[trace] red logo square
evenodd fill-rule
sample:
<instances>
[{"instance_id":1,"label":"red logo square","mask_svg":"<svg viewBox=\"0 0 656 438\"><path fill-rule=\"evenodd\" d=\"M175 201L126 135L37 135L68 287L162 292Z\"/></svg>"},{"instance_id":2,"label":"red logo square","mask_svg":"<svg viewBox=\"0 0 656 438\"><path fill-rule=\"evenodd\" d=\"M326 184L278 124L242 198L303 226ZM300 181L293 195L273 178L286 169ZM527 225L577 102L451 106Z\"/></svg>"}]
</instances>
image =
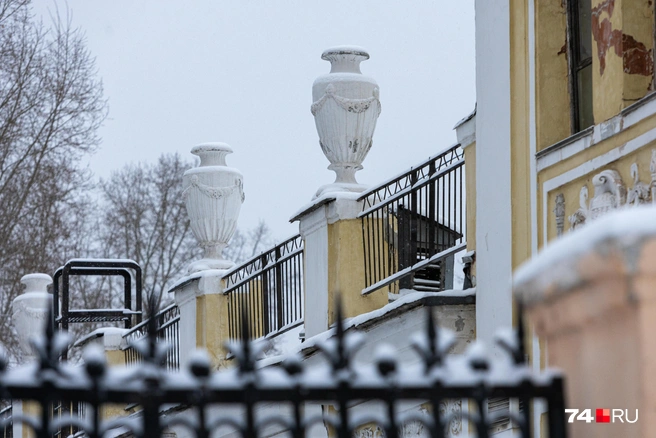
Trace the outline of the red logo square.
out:
<instances>
[{"instance_id":1,"label":"red logo square","mask_svg":"<svg viewBox=\"0 0 656 438\"><path fill-rule=\"evenodd\" d=\"M610 409L596 409L596 422L599 423L610 423Z\"/></svg>"}]
</instances>

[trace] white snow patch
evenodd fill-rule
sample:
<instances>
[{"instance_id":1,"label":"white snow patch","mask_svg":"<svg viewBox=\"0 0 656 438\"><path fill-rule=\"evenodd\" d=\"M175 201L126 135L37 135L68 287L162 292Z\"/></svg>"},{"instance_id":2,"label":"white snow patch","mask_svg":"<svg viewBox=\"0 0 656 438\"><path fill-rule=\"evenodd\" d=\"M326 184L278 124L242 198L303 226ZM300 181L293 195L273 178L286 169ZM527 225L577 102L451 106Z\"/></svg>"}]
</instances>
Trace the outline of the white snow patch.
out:
<instances>
[{"instance_id":1,"label":"white snow patch","mask_svg":"<svg viewBox=\"0 0 656 438\"><path fill-rule=\"evenodd\" d=\"M194 280L198 280L207 277L217 277L221 278L225 276L229 271L224 269L209 269L200 271L184 276L179 279L170 287L168 293L176 289L181 285L187 282Z\"/></svg>"},{"instance_id":2,"label":"white snow patch","mask_svg":"<svg viewBox=\"0 0 656 438\"><path fill-rule=\"evenodd\" d=\"M324 193L310 202L304 205L291 216L290 222L294 222L300 219L301 217L325 204L338 200L348 200L357 201L362 196L363 192L345 192L330 192Z\"/></svg>"},{"instance_id":3,"label":"white snow patch","mask_svg":"<svg viewBox=\"0 0 656 438\"><path fill-rule=\"evenodd\" d=\"M107 339L111 338L113 340L118 339L118 343L116 346L120 346L121 339L130 329L121 328L115 327L104 327L95 330L84 336L74 343L74 347L80 347L95 339L102 337L106 338L105 343L107 345ZM113 345L115 342L109 342Z\"/></svg>"}]
</instances>

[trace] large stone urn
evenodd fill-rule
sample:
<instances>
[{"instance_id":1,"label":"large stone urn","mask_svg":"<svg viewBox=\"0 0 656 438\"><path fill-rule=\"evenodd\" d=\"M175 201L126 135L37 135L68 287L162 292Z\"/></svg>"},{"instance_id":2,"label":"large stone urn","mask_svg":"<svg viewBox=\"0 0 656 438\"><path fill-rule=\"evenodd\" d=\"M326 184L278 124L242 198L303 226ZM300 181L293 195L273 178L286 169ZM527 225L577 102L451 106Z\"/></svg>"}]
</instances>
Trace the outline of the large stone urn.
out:
<instances>
[{"instance_id":1,"label":"large stone urn","mask_svg":"<svg viewBox=\"0 0 656 438\"><path fill-rule=\"evenodd\" d=\"M21 278L21 282L25 287L25 291L13 300L12 305L12 322L16 332L20 346L23 352L25 359L33 359L35 356L30 340L37 336L43 336L44 330L48 315L48 311L52 304L52 297L47 291L47 286L52 284L53 280L49 275L40 273L36 273L26 275Z\"/></svg>"},{"instance_id":2,"label":"large stone urn","mask_svg":"<svg viewBox=\"0 0 656 438\"><path fill-rule=\"evenodd\" d=\"M222 253L236 230L238 217L244 198L242 174L236 169L227 166L225 157L233 151L226 143L204 143L193 148L191 152L200 157L201 162L199 167L190 169L185 172L183 177L184 195L192 230L204 251L204 257L190 264L188 272L192 273L208 269L230 269L235 263L224 259Z\"/></svg>"},{"instance_id":3,"label":"large stone urn","mask_svg":"<svg viewBox=\"0 0 656 438\"><path fill-rule=\"evenodd\" d=\"M352 46L339 46L324 51L321 58L331 62L331 73L317 77L312 87L313 103L311 107L320 141L321 149L331 163L328 168L336 173L336 179L334 183L322 186L316 194L315 198L325 193L342 191L351 192L362 192L367 187L356 182L355 173L362 168L362 163L372 146L372 139L378 117L381 110L378 85L374 79L361 74L360 63L369 58L369 54L363 48Z\"/></svg>"}]
</instances>

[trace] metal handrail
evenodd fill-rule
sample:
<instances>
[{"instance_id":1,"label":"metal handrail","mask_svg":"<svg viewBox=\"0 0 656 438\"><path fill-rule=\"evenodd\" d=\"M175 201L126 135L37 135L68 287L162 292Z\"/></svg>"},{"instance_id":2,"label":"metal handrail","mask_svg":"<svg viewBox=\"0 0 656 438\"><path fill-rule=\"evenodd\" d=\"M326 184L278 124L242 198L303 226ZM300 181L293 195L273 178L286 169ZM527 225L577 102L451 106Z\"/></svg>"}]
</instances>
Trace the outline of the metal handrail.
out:
<instances>
[{"instance_id":1,"label":"metal handrail","mask_svg":"<svg viewBox=\"0 0 656 438\"><path fill-rule=\"evenodd\" d=\"M439 171L457 161L464 159L464 153L459 144L455 144L439 154L431 157L418 165L412 167L406 171L362 193L358 200L364 202L364 209L370 208L413 185L416 179L423 179L432 175L435 171Z\"/></svg>"},{"instance_id":2,"label":"metal handrail","mask_svg":"<svg viewBox=\"0 0 656 438\"><path fill-rule=\"evenodd\" d=\"M358 216L362 222L362 237L364 252L365 288L363 294L388 286L390 292L397 292L402 288L430 291L446 290L453 287L454 247L462 247L464 243L465 209L464 194L464 155L459 145L455 145L444 152L426 161L404 173L364 193L359 199L363 201L363 210ZM438 254L446 254L443 258Z\"/></svg>"},{"instance_id":3,"label":"metal handrail","mask_svg":"<svg viewBox=\"0 0 656 438\"><path fill-rule=\"evenodd\" d=\"M157 339L168 343L171 347L167 353L166 362L167 369L178 370L180 365L180 339L179 330L180 312L177 304L171 304L150 318L155 318L157 325ZM126 365L134 365L141 362L141 358L133 346L133 344L147 337L150 317L132 328L127 332L123 334Z\"/></svg>"},{"instance_id":4,"label":"metal handrail","mask_svg":"<svg viewBox=\"0 0 656 438\"><path fill-rule=\"evenodd\" d=\"M229 333L232 338L240 337L242 328L241 321L245 313L249 320L249 333L255 338L284 332L291 326L298 325L303 319L303 241L300 235L295 235L230 270L224 277L227 285L225 292L228 298L229 326Z\"/></svg>"}]
</instances>

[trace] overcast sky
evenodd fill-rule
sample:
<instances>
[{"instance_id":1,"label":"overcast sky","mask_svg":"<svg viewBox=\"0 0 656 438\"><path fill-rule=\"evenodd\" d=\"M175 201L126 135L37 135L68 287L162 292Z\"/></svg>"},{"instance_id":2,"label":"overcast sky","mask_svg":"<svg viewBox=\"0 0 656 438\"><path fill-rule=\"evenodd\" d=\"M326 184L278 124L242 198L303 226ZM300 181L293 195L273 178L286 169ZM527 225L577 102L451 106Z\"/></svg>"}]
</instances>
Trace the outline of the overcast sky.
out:
<instances>
[{"instance_id":1,"label":"overcast sky","mask_svg":"<svg viewBox=\"0 0 656 438\"><path fill-rule=\"evenodd\" d=\"M334 181L334 173L326 169L329 163L321 151L310 107L312 83L316 77L329 71L330 63L319 58L324 49L337 45L358 45L367 49L372 57L361 65L362 72L378 80L382 108L371 151L356 179L371 186L400 172L455 143L453 125L475 107L474 34L474 0L410 0L337 0L325 1L303 0L185 0L34 0L36 11L41 14L68 5L75 25L84 29L109 101L109 115L100 132L103 141L99 152L90 160L90 168L101 178L131 161L155 162L160 154L177 152L191 159L190 149L196 144L209 141L227 142L234 150L227 163L243 172L246 197L239 221L240 228L248 229L264 218L278 240L298 233L298 224L289 224L288 219L313 196L319 186Z\"/></svg>"}]
</instances>

